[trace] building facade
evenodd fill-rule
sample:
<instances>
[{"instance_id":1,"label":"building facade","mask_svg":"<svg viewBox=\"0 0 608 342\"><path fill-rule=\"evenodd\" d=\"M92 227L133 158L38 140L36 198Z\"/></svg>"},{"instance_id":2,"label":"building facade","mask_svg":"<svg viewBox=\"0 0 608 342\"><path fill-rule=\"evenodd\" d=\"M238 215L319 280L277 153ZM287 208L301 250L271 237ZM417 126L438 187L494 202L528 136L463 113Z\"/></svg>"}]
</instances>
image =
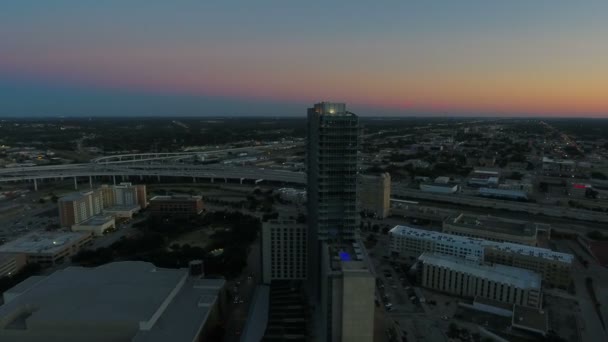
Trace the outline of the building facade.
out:
<instances>
[{"instance_id":1,"label":"building facade","mask_svg":"<svg viewBox=\"0 0 608 342\"><path fill-rule=\"evenodd\" d=\"M177 195L174 196L156 196L150 199L149 206L149 210L152 215L159 216L167 215L190 216L199 215L203 210L203 204L201 196Z\"/></svg>"},{"instance_id":2,"label":"building facade","mask_svg":"<svg viewBox=\"0 0 608 342\"><path fill-rule=\"evenodd\" d=\"M8 276L11 276L15 274L25 266L27 262L27 256L22 253L0 253L0 278Z\"/></svg>"},{"instance_id":3,"label":"building facade","mask_svg":"<svg viewBox=\"0 0 608 342\"><path fill-rule=\"evenodd\" d=\"M427 252L453 256L493 264L498 264L526 269L540 274L545 285L553 287L567 288L571 281L571 270L574 257L569 254L552 251L548 249L506 242L498 242L430 231L403 226L395 226L389 233L389 250L392 256L413 260L423 253Z\"/></svg>"},{"instance_id":4,"label":"building facade","mask_svg":"<svg viewBox=\"0 0 608 342\"><path fill-rule=\"evenodd\" d=\"M383 173L379 175L359 175L359 187L358 191L359 197L360 209L365 212L373 215L377 218L385 218L389 216L390 208L391 178L389 173Z\"/></svg>"},{"instance_id":5,"label":"building facade","mask_svg":"<svg viewBox=\"0 0 608 342\"><path fill-rule=\"evenodd\" d=\"M357 242L350 244L336 244L324 242L322 246L321 299L321 328L319 340L335 342L343 341L364 342L373 342L375 303L375 278L369 267L369 262L361 244Z\"/></svg>"},{"instance_id":6,"label":"building facade","mask_svg":"<svg viewBox=\"0 0 608 342\"><path fill-rule=\"evenodd\" d=\"M298 223L293 220L271 220L262 224L261 242L262 252L262 273L263 283L268 284L274 280L301 280L306 279L307 273L307 225Z\"/></svg>"},{"instance_id":7,"label":"building facade","mask_svg":"<svg viewBox=\"0 0 608 342\"><path fill-rule=\"evenodd\" d=\"M307 165L308 195L308 215L312 235L319 240L353 240L355 231L358 227L359 217L357 202L357 184L359 135L359 124L357 115L347 111L345 103L337 103L321 102L308 109Z\"/></svg>"},{"instance_id":8,"label":"building facade","mask_svg":"<svg viewBox=\"0 0 608 342\"><path fill-rule=\"evenodd\" d=\"M93 216L101 213L103 209L103 199L101 191L88 191L86 192L76 193L70 194L59 199L58 203L60 223L62 227L71 227L72 225L80 223L92 217Z\"/></svg>"},{"instance_id":9,"label":"building facade","mask_svg":"<svg viewBox=\"0 0 608 342\"><path fill-rule=\"evenodd\" d=\"M542 301L541 282L541 275L528 270L501 265L487 265L452 256L429 253L424 253L418 258L419 262L417 266L419 280L422 286L439 291L466 297L478 297L510 304L515 304L539 309Z\"/></svg>"}]
</instances>

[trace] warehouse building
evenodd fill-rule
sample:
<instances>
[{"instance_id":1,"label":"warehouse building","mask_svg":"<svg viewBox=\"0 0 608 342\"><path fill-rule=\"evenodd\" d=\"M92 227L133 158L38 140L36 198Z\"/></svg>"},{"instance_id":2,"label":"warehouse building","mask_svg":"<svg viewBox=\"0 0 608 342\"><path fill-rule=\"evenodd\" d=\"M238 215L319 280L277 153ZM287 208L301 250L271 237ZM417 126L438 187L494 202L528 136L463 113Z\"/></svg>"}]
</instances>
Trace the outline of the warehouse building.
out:
<instances>
[{"instance_id":1,"label":"warehouse building","mask_svg":"<svg viewBox=\"0 0 608 342\"><path fill-rule=\"evenodd\" d=\"M28 263L37 263L44 267L51 266L63 263L68 258L74 255L84 246L92 240L92 234L80 232L33 232L0 246L0 253L14 253L25 254Z\"/></svg>"}]
</instances>

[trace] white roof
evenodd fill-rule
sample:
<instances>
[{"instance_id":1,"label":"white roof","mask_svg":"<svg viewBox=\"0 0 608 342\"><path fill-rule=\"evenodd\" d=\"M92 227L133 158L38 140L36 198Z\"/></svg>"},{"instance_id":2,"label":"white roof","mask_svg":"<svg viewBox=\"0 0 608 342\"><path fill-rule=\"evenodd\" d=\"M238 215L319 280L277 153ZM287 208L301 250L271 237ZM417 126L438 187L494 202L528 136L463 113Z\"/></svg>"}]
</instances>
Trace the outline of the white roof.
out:
<instances>
[{"instance_id":1,"label":"white roof","mask_svg":"<svg viewBox=\"0 0 608 342\"><path fill-rule=\"evenodd\" d=\"M496 264L491 266L470 261L458 257L431 253L423 253L418 259L424 263L472 275L476 277L487 279L499 283L508 284L515 287L523 289L536 289L540 290L541 286L541 275L532 271L524 269Z\"/></svg>"},{"instance_id":2,"label":"white roof","mask_svg":"<svg viewBox=\"0 0 608 342\"><path fill-rule=\"evenodd\" d=\"M398 225L391 229L389 233L394 235L403 236L408 236L423 240L442 242L449 242L455 244L494 248L499 250L508 251L519 254L528 255L571 264L573 260L573 255L569 254L552 251L544 248L505 242L496 242L483 239L472 238L433 231L424 230L405 226Z\"/></svg>"},{"instance_id":3,"label":"white roof","mask_svg":"<svg viewBox=\"0 0 608 342\"><path fill-rule=\"evenodd\" d=\"M31 254L48 253L53 254L65 248L67 244L72 244L90 235L90 233L74 232L33 232L0 246L0 253L22 253Z\"/></svg>"}]
</instances>

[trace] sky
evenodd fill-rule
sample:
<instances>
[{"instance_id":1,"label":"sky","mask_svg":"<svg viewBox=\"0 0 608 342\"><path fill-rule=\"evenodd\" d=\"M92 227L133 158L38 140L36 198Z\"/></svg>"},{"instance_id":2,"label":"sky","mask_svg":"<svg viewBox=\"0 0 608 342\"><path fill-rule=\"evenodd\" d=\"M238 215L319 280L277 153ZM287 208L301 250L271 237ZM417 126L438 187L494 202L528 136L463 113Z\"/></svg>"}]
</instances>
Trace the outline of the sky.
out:
<instances>
[{"instance_id":1,"label":"sky","mask_svg":"<svg viewBox=\"0 0 608 342\"><path fill-rule=\"evenodd\" d=\"M0 7L0 116L208 116L241 115L304 116L308 106L321 101L346 102L350 110L363 116L410 115L608 117L608 1L522 0L496 1L479 0L391 1L346 0L319 1L109 0L2 0Z\"/></svg>"}]
</instances>

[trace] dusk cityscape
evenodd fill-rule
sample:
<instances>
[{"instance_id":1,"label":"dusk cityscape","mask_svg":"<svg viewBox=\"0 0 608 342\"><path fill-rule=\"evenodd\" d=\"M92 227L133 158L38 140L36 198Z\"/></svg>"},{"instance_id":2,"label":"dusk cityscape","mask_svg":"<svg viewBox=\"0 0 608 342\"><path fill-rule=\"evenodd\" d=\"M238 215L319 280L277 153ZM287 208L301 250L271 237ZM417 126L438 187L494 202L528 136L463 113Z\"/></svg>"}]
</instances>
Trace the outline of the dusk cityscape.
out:
<instances>
[{"instance_id":1,"label":"dusk cityscape","mask_svg":"<svg viewBox=\"0 0 608 342\"><path fill-rule=\"evenodd\" d=\"M608 2L598 1L367 1L293 2L262 0L256 2L166 1L6 0L0 9L0 342L214 342L303 341L326 342L582 342L608 341L608 46Z\"/></svg>"}]
</instances>

